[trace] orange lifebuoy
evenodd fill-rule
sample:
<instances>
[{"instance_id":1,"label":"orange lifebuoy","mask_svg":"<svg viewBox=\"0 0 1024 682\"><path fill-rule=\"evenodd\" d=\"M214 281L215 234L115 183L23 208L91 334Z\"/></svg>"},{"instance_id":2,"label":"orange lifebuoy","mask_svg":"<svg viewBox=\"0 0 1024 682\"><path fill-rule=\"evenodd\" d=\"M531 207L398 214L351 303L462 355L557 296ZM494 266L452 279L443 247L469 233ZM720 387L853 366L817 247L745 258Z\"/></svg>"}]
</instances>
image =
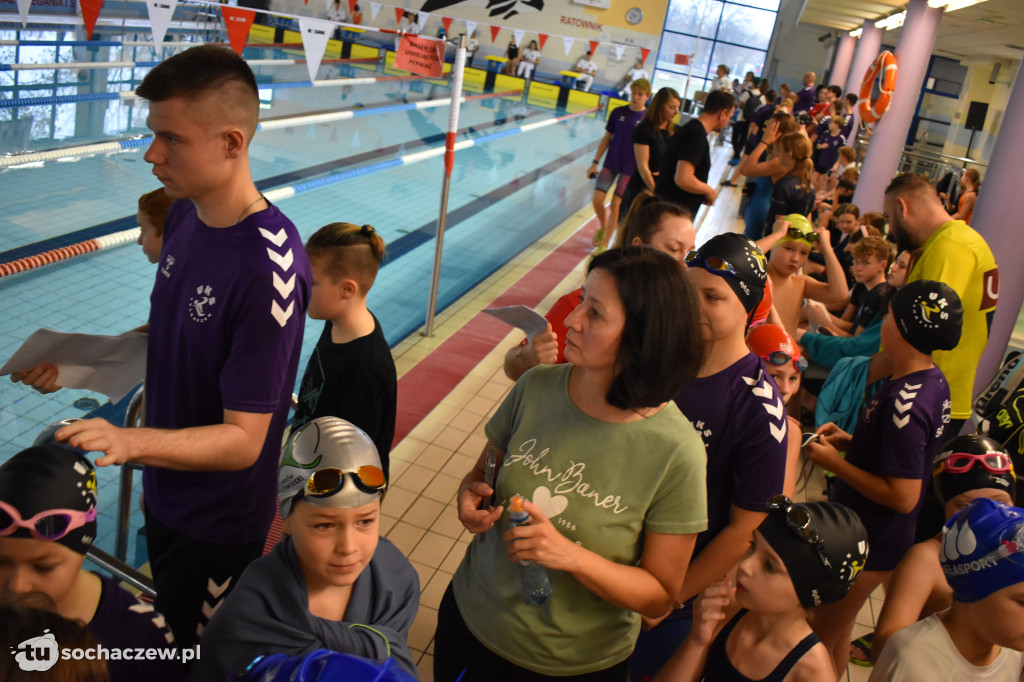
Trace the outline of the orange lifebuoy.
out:
<instances>
[{"instance_id":1,"label":"orange lifebuoy","mask_svg":"<svg viewBox=\"0 0 1024 682\"><path fill-rule=\"evenodd\" d=\"M858 111L864 123L876 123L887 110L895 87L897 76L897 65L895 56L890 51L883 51L875 60L864 76L859 94ZM874 81L879 78L880 95L874 103L870 102Z\"/></svg>"}]
</instances>

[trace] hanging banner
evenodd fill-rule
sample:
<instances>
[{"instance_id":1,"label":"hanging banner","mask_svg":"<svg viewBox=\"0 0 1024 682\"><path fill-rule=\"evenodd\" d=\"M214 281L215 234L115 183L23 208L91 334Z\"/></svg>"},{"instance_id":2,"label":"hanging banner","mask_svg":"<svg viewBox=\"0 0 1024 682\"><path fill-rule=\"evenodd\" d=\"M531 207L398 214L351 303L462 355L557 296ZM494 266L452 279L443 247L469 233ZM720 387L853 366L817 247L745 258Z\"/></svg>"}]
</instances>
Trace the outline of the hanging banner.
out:
<instances>
[{"instance_id":1,"label":"hanging banner","mask_svg":"<svg viewBox=\"0 0 1024 682\"><path fill-rule=\"evenodd\" d=\"M615 43L614 48L617 60L621 60L625 47L624 45L616 44Z\"/></svg>"},{"instance_id":2,"label":"hanging banner","mask_svg":"<svg viewBox=\"0 0 1024 682\"><path fill-rule=\"evenodd\" d=\"M419 32L422 33L430 14L422 11L417 14L417 21L419 28Z\"/></svg>"},{"instance_id":3,"label":"hanging banner","mask_svg":"<svg viewBox=\"0 0 1024 682\"><path fill-rule=\"evenodd\" d=\"M490 28L491 37L492 39L492 43L494 43L501 29L499 26L493 26L493 24Z\"/></svg>"},{"instance_id":4,"label":"hanging banner","mask_svg":"<svg viewBox=\"0 0 1024 682\"><path fill-rule=\"evenodd\" d=\"M571 50L574 43L574 39L567 37L563 37L565 55L569 56Z\"/></svg>"},{"instance_id":5,"label":"hanging banner","mask_svg":"<svg viewBox=\"0 0 1024 682\"><path fill-rule=\"evenodd\" d=\"M310 82L315 81L318 70L328 42L334 32L335 24L329 21L305 17L299 17L299 25Z\"/></svg>"},{"instance_id":6,"label":"hanging banner","mask_svg":"<svg viewBox=\"0 0 1024 682\"><path fill-rule=\"evenodd\" d=\"M147 8L152 29L154 46L157 51L161 51L163 41L178 0L146 0Z\"/></svg>"},{"instance_id":7,"label":"hanging banner","mask_svg":"<svg viewBox=\"0 0 1024 682\"><path fill-rule=\"evenodd\" d=\"M520 47L523 38L525 34L525 30L517 29L513 31L514 40L517 47Z\"/></svg>"},{"instance_id":8,"label":"hanging banner","mask_svg":"<svg viewBox=\"0 0 1024 682\"><path fill-rule=\"evenodd\" d=\"M466 31L467 39L473 36L475 31L477 27L477 22L473 21L466 21Z\"/></svg>"},{"instance_id":9,"label":"hanging banner","mask_svg":"<svg viewBox=\"0 0 1024 682\"><path fill-rule=\"evenodd\" d=\"M246 44L249 32L255 17L255 13L249 10L237 7L221 6L221 9L232 50L241 55Z\"/></svg>"},{"instance_id":10,"label":"hanging banner","mask_svg":"<svg viewBox=\"0 0 1024 682\"><path fill-rule=\"evenodd\" d=\"M414 34L402 33L394 64L395 67L423 76L440 77L443 73L444 51L444 44L440 41L423 37Z\"/></svg>"},{"instance_id":11,"label":"hanging banner","mask_svg":"<svg viewBox=\"0 0 1024 682\"><path fill-rule=\"evenodd\" d=\"M94 28L103 4L103 0L81 0L79 4L82 14L83 19L87 32L88 40L92 39Z\"/></svg>"},{"instance_id":12,"label":"hanging banner","mask_svg":"<svg viewBox=\"0 0 1024 682\"><path fill-rule=\"evenodd\" d=\"M371 2L370 6L371 8L371 21L374 21L382 6L380 2Z\"/></svg>"},{"instance_id":13,"label":"hanging banner","mask_svg":"<svg viewBox=\"0 0 1024 682\"><path fill-rule=\"evenodd\" d=\"M549 35L540 33L542 34L538 34L539 46L540 50L543 50L547 39Z\"/></svg>"},{"instance_id":14,"label":"hanging banner","mask_svg":"<svg viewBox=\"0 0 1024 682\"><path fill-rule=\"evenodd\" d=\"M641 50L641 59L644 63L652 50L648 48L644 48L642 49Z\"/></svg>"},{"instance_id":15,"label":"hanging banner","mask_svg":"<svg viewBox=\"0 0 1024 682\"><path fill-rule=\"evenodd\" d=\"M679 65L685 66L689 64L690 60L690 56L685 54L674 54L674 64Z\"/></svg>"},{"instance_id":16,"label":"hanging banner","mask_svg":"<svg viewBox=\"0 0 1024 682\"><path fill-rule=\"evenodd\" d=\"M31 0L17 0L17 7L23 28L27 27L27 21Z\"/></svg>"},{"instance_id":17,"label":"hanging banner","mask_svg":"<svg viewBox=\"0 0 1024 682\"><path fill-rule=\"evenodd\" d=\"M450 33L450 27L452 23L453 19L452 17L442 17L442 24L444 31L446 35Z\"/></svg>"},{"instance_id":18,"label":"hanging banner","mask_svg":"<svg viewBox=\"0 0 1024 682\"><path fill-rule=\"evenodd\" d=\"M596 56L596 54L599 43L598 41L589 41L589 47L591 56Z\"/></svg>"},{"instance_id":19,"label":"hanging banner","mask_svg":"<svg viewBox=\"0 0 1024 682\"><path fill-rule=\"evenodd\" d=\"M404 8L399 7L395 7L394 10L395 12L396 24L400 24L402 19L405 12Z\"/></svg>"}]
</instances>

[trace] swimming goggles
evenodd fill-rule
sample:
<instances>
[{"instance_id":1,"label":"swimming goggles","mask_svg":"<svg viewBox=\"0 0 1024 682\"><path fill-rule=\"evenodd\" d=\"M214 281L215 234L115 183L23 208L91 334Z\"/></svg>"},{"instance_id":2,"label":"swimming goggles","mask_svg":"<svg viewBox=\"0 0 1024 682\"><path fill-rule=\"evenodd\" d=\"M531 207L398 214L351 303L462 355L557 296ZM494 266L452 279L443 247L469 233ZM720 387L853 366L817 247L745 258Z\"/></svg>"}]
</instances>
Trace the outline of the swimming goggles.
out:
<instances>
[{"instance_id":1,"label":"swimming goggles","mask_svg":"<svg viewBox=\"0 0 1024 682\"><path fill-rule=\"evenodd\" d=\"M776 350L766 355L759 356L767 363L774 366L782 366L791 361L798 371L802 372L806 370L808 366L808 361L802 355L792 356L784 351L780 350Z\"/></svg>"},{"instance_id":2,"label":"swimming goggles","mask_svg":"<svg viewBox=\"0 0 1024 682\"><path fill-rule=\"evenodd\" d=\"M981 454L972 454L960 452L945 452L938 455L934 464L933 477L943 473L960 474L971 470L976 464L993 474L1009 474L1016 482L1016 476L1013 469L1012 461L1008 455L1000 452L989 452Z\"/></svg>"},{"instance_id":3,"label":"swimming goggles","mask_svg":"<svg viewBox=\"0 0 1024 682\"><path fill-rule=\"evenodd\" d=\"M818 533L810 515L805 509L795 506L791 500L785 495L776 495L769 498L766 504L768 513L776 515L781 514L785 515L787 526L796 536L812 546L820 562L830 575L832 575L832 567L823 550L823 541Z\"/></svg>"},{"instance_id":4,"label":"swimming goggles","mask_svg":"<svg viewBox=\"0 0 1024 682\"><path fill-rule=\"evenodd\" d=\"M726 275L739 278L738 273L732 265L723 259L718 257L712 256L706 257L695 250L690 252L686 255L684 260L688 267L701 266L710 273L722 276Z\"/></svg>"},{"instance_id":5,"label":"swimming goggles","mask_svg":"<svg viewBox=\"0 0 1024 682\"><path fill-rule=\"evenodd\" d=\"M87 511L64 509L55 509L43 511L28 519L23 519L18 509L0 500L0 536L11 535L20 528L26 529L34 538L49 541L54 541L64 537L74 530L81 527L86 523L94 521L97 515L97 511L95 507Z\"/></svg>"},{"instance_id":6,"label":"swimming goggles","mask_svg":"<svg viewBox=\"0 0 1024 682\"><path fill-rule=\"evenodd\" d=\"M364 465L354 469L342 469L331 467L319 469L312 474L306 485L306 494L318 497L327 497L337 492L344 486L344 479L346 475L351 475L354 483L359 490L370 494L382 492L386 487L386 479L381 468L371 465Z\"/></svg>"},{"instance_id":7,"label":"swimming goggles","mask_svg":"<svg viewBox=\"0 0 1024 682\"><path fill-rule=\"evenodd\" d=\"M791 227L787 229L787 236L793 239L801 240L813 243L818 239L819 235L815 232L805 233L797 228Z\"/></svg>"}]
</instances>

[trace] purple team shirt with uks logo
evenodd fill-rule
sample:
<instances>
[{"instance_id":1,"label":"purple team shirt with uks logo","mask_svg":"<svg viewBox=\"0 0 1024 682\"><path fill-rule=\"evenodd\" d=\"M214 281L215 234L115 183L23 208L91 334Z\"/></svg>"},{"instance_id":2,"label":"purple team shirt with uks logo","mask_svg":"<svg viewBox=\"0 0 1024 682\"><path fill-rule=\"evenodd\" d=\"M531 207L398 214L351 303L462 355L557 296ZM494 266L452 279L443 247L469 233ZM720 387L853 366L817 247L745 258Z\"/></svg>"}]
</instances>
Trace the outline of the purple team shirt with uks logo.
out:
<instances>
[{"instance_id":1,"label":"purple team shirt with uks logo","mask_svg":"<svg viewBox=\"0 0 1024 682\"><path fill-rule=\"evenodd\" d=\"M225 410L274 414L257 462L241 471L178 471L152 466L143 470L146 509L172 530L201 541L234 545L255 541L265 536L275 512L277 463L300 355L311 277L309 264L300 236L292 223L274 206L249 216L231 228L212 228L199 221L192 201L176 201L168 215L160 261L151 298L145 405L147 427L174 429L222 424Z\"/></svg>"}]
</instances>

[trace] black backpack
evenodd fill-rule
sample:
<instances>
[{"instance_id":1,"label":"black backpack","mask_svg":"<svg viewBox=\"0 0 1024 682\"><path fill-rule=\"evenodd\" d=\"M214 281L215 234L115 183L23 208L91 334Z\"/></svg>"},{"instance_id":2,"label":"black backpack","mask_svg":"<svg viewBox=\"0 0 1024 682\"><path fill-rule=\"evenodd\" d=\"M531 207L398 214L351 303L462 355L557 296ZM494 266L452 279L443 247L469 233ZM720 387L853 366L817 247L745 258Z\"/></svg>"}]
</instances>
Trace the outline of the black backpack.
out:
<instances>
[{"instance_id":1,"label":"black backpack","mask_svg":"<svg viewBox=\"0 0 1024 682\"><path fill-rule=\"evenodd\" d=\"M743 107L741 120L749 121L753 121L754 117L754 113L762 104L762 97L759 93L755 95L752 91L748 90L749 95Z\"/></svg>"}]
</instances>

